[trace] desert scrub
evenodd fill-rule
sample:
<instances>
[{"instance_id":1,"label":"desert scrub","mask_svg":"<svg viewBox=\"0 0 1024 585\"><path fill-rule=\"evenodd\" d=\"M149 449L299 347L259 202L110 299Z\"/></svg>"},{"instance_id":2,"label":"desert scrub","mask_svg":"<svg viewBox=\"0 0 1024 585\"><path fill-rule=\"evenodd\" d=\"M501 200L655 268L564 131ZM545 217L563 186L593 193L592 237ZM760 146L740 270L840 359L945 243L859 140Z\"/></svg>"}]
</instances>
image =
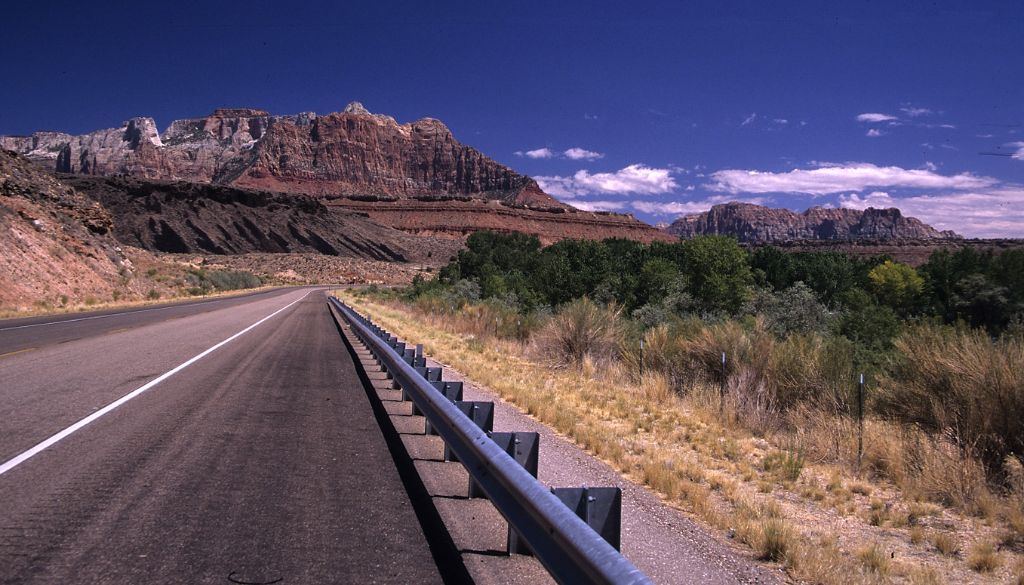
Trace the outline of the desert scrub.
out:
<instances>
[{"instance_id":1,"label":"desert scrub","mask_svg":"<svg viewBox=\"0 0 1024 585\"><path fill-rule=\"evenodd\" d=\"M753 544L760 559L775 562L784 562L797 545L797 538L795 533L785 520L775 517L770 517L761 521L757 528Z\"/></svg>"},{"instance_id":2,"label":"desert scrub","mask_svg":"<svg viewBox=\"0 0 1024 585\"><path fill-rule=\"evenodd\" d=\"M968 564L972 570L982 573L989 573L995 570L1000 564L1000 560L995 548L991 543L985 542L980 542L973 546L970 551L968 557Z\"/></svg>"},{"instance_id":3,"label":"desert scrub","mask_svg":"<svg viewBox=\"0 0 1024 585\"><path fill-rule=\"evenodd\" d=\"M599 306L588 299L584 298L563 306L556 315L545 324L535 336L532 342L531 353L551 367L559 368L570 367L580 367L587 358L595 362L604 363L612 361L617 357L623 333L619 309L613 306Z\"/></svg>"},{"instance_id":4,"label":"desert scrub","mask_svg":"<svg viewBox=\"0 0 1024 585\"><path fill-rule=\"evenodd\" d=\"M762 463L765 472L775 477L780 481L785 482L794 482L798 480L802 472L804 464L803 450L799 447L792 447L788 449L774 451L766 455Z\"/></svg>"},{"instance_id":5,"label":"desert scrub","mask_svg":"<svg viewBox=\"0 0 1024 585\"><path fill-rule=\"evenodd\" d=\"M890 568L890 555L881 547L876 543L860 548L857 552L857 556L866 569L874 573L882 575L888 575Z\"/></svg>"},{"instance_id":6,"label":"desert scrub","mask_svg":"<svg viewBox=\"0 0 1024 585\"><path fill-rule=\"evenodd\" d=\"M262 283L256 275L243 271L221 270L208 270L198 269L188 271L186 275L186 281L189 293L194 295L207 294L212 291L222 291L243 289L259 287Z\"/></svg>"},{"instance_id":7,"label":"desert scrub","mask_svg":"<svg viewBox=\"0 0 1024 585\"><path fill-rule=\"evenodd\" d=\"M367 295L351 303L393 333L425 344L428 353L552 427L635 480L647 484L674 505L718 530L735 529L735 539L749 546L756 556L779 560L794 579L828 585L850 585L895 581L916 583L951 582L997 583L1007 569L986 573L971 572L965 554L944 557L931 540L951 520L961 527L976 521L936 504L917 500L919 493L903 497L896 487L878 478L907 467L902 437L890 438L897 423L868 419L867 434L883 437L877 441L879 469L854 480L848 461L855 450L855 434L842 438L839 461L822 457L814 441L825 441L786 419L779 430L763 439L730 413L736 406L727 402L727 418L718 416L718 386L712 382L691 386L683 391L672 386L665 374L648 366L641 378L630 364L615 360L602 364L586 357L578 367L550 368L528 357L528 346L514 338L469 335L464 328L475 325L450 312L421 312L393 297L384 301ZM763 458L798 444L806 451L799 480L783 484L763 471ZM856 552L877 540L879 549L897 554L886 577L865 567ZM953 546L982 537L993 543L1001 537L997 529L977 522L970 533L965 528L948 536ZM893 505L882 530L865 521L872 500ZM820 518L837 512L853 531L834 531L821 525ZM826 486L827 494L823 502L798 496L812 486ZM822 413L815 424L850 420L848 416ZM1012 566L1019 554L1006 551L1003 565ZM864 495L850 494L851 485ZM919 519L911 525L911 512ZM738 327L757 327L753 322Z\"/></svg>"},{"instance_id":8,"label":"desert scrub","mask_svg":"<svg viewBox=\"0 0 1024 585\"><path fill-rule=\"evenodd\" d=\"M909 329L895 341L899 358L882 384L876 404L877 410L893 415L908 423L921 425L936 432L951 434L956 444L972 449L986 464L990 470L998 470L1010 453L1024 453L1024 336L1007 336L994 340L983 330L930 325L919 325Z\"/></svg>"},{"instance_id":9,"label":"desert scrub","mask_svg":"<svg viewBox=\"0 0 1024 585\"><path fill-rule=\"evenodd\" d=\"M947 532L940 531L933 534L932 542L936 550L944 556L954 556L959 554L960 550L960 546L955 536Z\"/></svg>"}]
</instances>

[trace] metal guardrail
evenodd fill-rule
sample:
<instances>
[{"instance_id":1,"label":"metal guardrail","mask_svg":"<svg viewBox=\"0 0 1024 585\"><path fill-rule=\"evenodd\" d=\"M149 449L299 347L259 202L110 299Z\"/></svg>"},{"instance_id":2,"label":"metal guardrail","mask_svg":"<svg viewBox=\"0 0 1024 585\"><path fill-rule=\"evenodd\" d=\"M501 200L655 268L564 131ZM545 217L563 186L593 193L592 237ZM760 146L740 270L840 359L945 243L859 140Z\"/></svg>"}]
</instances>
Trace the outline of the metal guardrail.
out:
<instances>
[{"instance_id":1,"label":"metal guardrail","mask_svg":"<svg viewBox=\"0 0 1024 585\"><path fill-rule=\"evenodd\" d=\"M465 467L479 490L483 492L557 582L565 584L651 584L649 579L516 461L389 345L382 336L390 336L336 298L330 296L330 301L351 326L354 332L383 365L426 418L430 425Z\"/></svg>"}]
</instances>

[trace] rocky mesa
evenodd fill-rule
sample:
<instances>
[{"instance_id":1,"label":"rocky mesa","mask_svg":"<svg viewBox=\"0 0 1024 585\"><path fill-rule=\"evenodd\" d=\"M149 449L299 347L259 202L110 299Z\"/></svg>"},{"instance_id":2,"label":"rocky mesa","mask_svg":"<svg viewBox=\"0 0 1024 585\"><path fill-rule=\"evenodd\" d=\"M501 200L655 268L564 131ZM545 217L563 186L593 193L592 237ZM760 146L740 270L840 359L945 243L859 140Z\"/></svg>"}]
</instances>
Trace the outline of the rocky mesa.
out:
<instances>
[{"instance_id":1,"label":"rocky mesa","mask_svg":"<svg viewBox=\"0 0 1024 585\"><path fill-rule=\"evenodd\" d=\"M566 237L587 238L623 237L648 241L664 239L668 236L628 215L590 213L565 205L544 192L532 178L520 174L459 142L442 122L428 117L402 125L390 116L372 113L355 101L340 112L323 115L310 112L280 116L251 108L219 109L208 116L173 121L161 135L153 118L131 118L118 127L77 136L56 132L38 132L30 136L0 136L0 147L19 153L58 173L107 176L124 175L147 180L197 182L322 198L332 205L370 215L375 222L405 231L457 238L481 228L532 233L549 243Z\"/></svg>"},{"instance_id":2,"label":"rocky mesa","mask_svg":"<svg viewBox=\"0 0 1024 585\"><path fill-rule=\"evenodd\" d=\"M799 241L906 240L954 240L962 237L951 231L939 231L915 218L904 216L897 208L857 210L853 209L813 207L801 213L751 204L733 202L714 206L707 212L681 217L663 229L668 233L685 239L706 234L729 235L744 243L766 243Z\"/></svg>"}]
</instances>

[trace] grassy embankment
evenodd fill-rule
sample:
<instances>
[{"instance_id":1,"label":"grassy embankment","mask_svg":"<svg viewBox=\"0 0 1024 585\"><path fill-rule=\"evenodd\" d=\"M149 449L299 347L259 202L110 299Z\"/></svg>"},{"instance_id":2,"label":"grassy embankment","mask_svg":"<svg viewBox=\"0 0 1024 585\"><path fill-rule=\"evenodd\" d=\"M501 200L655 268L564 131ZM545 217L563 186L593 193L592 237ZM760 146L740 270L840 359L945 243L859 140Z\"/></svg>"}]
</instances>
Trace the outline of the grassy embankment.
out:
<instances>
[{"instance_id":1,"label":"grassy embankment","mask_svg":"<svg viewBox=\"0 0 1024 585\"><path fill-rule=\"evenodd\" d=\"M684 344L660 327L646 332L647 348L642 375L638 356L617 346L616 318L598 307L584 308L574 318L556 317L545 323L524 323L513 316L490 313L487 306L468 306L455 314L423 309L401 301L342 292L343 298L401 337L425 344L427 352L531 414L724 536L731 535L761 561L780 564L796 579L818 583L1024 583L1024 474L1007 478L1018 490L1000 493L990 487L980 462L942 436L934 436L905 424L870 416L865 423L863 462L857 470L857 423L852 417L815 405L782 410L762 403L786 388L814 387L815 369L827 366L827 357L813 339L779 342L729 323L692 333ZM942 367L958 369L958 381L949 392L966 392L981 382L998 391L1006 384L1019 384L1020 344L993 355L981 336L928 344L907 336L900 350L914 355L903 375L928 382L928 377L949 374ZM713 363L724 345L739 365L728 377L724 411L720 411L719 386L700 366L701 360ZM930 403L909 384L888 396L906 409ZM671 361L687 365L688 372L667 367ZM913 369L914 362L932 366ZM769 383L773 393L760 392Z\"/></svg>"}]
</instances>

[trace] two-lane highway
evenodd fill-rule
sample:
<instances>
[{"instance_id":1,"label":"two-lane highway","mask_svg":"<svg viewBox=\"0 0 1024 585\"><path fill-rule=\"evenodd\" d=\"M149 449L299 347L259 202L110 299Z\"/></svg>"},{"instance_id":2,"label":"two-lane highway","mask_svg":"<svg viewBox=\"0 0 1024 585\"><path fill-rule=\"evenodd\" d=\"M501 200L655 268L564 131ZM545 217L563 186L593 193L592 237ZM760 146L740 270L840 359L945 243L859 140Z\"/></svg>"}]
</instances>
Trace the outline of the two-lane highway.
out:
<instances>
[{"instance_id":1,"label":"two-lane highway","mask_svg":"<svg viewBox=\"0 0 1024 585\"><path fill-rule=\"evenodd\" d=\"M61 324L0 330L0 347L6 349L30 342L34 350L0 357L0 536L0 583L276 583L436 583L442 581L351 359L330 317L323 290L290 288L207 306L121 314Z\"/></svg>"}]
</instances>

